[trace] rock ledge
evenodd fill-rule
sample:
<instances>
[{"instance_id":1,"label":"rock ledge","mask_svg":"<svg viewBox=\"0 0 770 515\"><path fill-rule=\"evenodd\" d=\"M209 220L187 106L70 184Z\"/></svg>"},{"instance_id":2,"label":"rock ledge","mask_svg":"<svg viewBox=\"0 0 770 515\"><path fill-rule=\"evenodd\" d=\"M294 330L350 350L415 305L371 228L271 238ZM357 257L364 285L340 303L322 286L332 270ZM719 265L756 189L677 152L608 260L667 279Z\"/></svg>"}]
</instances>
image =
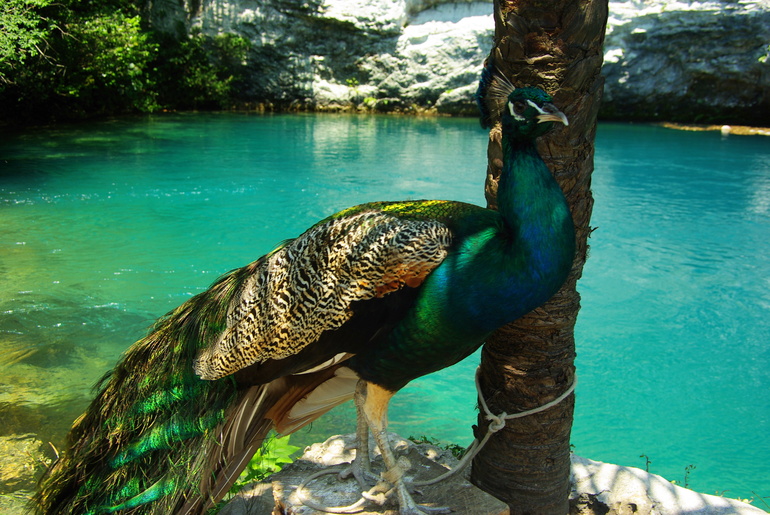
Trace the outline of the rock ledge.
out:
<instances>
[{"instance_id":1,"label":"rock ledge","mask_svg":"<svg viewBox=\"0 0 770 515\"><path fill-rule=\"evenodd\" d=\"M740 501L696 492L677 486L660 476L639 469L598 462L573 455L570 501L572 515L631 515L767 515L764 511ZM221 511L221 515L268 515L272 514L315 515L323 513L303 505L296 495L296 487L312 474L327 467L347 464L356 455L353 446L355 436L351 435L335 436L307 448L303 456L270 478L272 483L261 483L246 487ZM436 506L449 506L455 513L469 515L503 515L509 513L507 506L471 485L467 478L468 470L461 474L435 485L422 489L422 495L415 497L418 502ZM389 437L397 455L408 459L412 466L406 474L419 481L432 478L457 464L457 460L447 451L428 444L416 444L391 433ZM350 505L358 499L358 485L353 478L343 480L334 475L325 475L310 483L308 490L315 501L328 506ZM397 508L392 505L379 506L369 503L361 514L397 515ZM378 473L383 465L378 456L373 462L373 470Z\"/></svg>"}]
</instances>

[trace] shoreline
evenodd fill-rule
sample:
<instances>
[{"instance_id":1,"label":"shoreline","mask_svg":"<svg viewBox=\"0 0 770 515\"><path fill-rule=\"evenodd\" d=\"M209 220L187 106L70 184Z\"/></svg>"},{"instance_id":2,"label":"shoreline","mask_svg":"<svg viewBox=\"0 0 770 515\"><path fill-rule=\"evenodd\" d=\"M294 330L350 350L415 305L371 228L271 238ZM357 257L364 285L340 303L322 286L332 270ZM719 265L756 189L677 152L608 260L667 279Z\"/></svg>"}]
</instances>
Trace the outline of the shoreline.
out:
<instances>
[{"instance_id":1,"label":"shoreline","mask_svg":"<svg viewBox=\"0 0 770 515\"><path fill-rule=\"evenodd\" d=\"M699 132L706 131L717 131L721 132L725 135L731 134L740 135L751 135L770 136L770 128L736 125L714 125L688 124L669 122L659 122L652 124L667 128L678 130Z\"/></svg>"}]
</instances>

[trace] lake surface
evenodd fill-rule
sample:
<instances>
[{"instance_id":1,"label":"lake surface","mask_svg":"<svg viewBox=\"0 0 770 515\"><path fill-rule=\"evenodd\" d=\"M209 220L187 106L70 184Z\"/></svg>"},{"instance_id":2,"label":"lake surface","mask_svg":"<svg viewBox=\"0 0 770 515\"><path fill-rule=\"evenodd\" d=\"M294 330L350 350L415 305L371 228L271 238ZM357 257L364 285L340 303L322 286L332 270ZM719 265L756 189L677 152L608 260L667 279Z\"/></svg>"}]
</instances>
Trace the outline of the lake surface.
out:
<instances>
[{"instance_id":1,"label":"lake surface","mask_svg":"<svg viewBox=\"0 0 770 515\"><path fill-rule=\"evenodd\" d=\"M58 446L71 422L87 404L93 384L131 343L143 335L153 320L211 284L220 274L258 258L284 239L296 236L319 219L342 208L371 200L446 198L482 204L487 137L475 120L323 115L174 114L0 134L0 437L31 433ZM573 438L576 453L592 459L645 468L691 487L702 492L747 498L770 495L770 139L677 131L651 126L602 124L598 134L590 258L579 285L583 305L576 330L579 378ZM473 375L478 355L456 366L414 382L394 398L390 427L405 436L422 434L467 446L476 417ZM347 404L293 438L295 443L307 443L354 428L353 407ZM753 503L768 510L769 498Z\"/></svg>"}]
</instances>

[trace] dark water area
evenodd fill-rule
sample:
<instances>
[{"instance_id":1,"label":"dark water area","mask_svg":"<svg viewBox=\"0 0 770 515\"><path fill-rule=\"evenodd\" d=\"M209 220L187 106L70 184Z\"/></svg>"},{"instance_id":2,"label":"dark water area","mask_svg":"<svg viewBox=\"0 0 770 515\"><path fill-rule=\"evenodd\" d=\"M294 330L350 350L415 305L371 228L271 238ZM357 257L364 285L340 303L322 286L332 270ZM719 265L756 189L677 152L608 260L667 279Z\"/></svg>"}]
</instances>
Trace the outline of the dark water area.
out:
<instances>
[{"instance_id":1,"label":"dark water area","mask_svg":"<svg viewBox=\"0 0 770 515\"><path fill-rule=\"evenodd\" d=\"M0 134L0 440L26 435L59 446L68 428L88 403L91 386L158 317L209 286L221 274L252 261L336 210L367 201L431 198L462 200L482 205L487 137L475 120L331 115L173 114ZM579 378L573 440L576 453L592 459L644 468L647 455L651 471L683 484L686 467L695 464L688 477L689 486L705 493L747 498L770 495L770 290L770 138L675 131L655 126L602 124L598 133L590 257L579 285L583 305L576 330ZM405 436L425 435L465 445L471 442L477 400L472 377L479 358L476 354L455 367L415 381L394 398L390 427ZM292 438L301 445L354 428L353 407L346 404ZM30 484L10 481L0 491L6 493Z\"/></svg>"}]
</instances>

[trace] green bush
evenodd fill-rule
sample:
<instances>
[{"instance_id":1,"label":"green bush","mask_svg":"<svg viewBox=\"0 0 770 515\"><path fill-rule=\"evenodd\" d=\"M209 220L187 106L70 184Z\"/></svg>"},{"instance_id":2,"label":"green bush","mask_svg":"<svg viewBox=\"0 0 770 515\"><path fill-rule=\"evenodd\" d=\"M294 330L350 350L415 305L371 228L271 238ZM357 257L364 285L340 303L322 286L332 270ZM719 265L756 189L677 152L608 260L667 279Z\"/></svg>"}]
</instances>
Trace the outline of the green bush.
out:
<instances>
[{"instance_id":1,"label":"green bush","mask_svg":"<svg viewBox=\"0 0 770 515\"><path fill-rule=\"evenodd\" d=\"M171 109L227 109L237 98L237 87L249 48L248 40L232 34L223 34L212 38L197 31L181 39L176 39L168 35L159 35L162 50L157 63L159 74L159 92L161 104Z\"/></svg>"},{"instance_id":2,"label":"green bush","mask_svg":"<svg viewBox=\"0 0 770 515\"><path fill-rule=\"evenodd\" d=\"M71 99L83 112L103 114L138 111L143 112L152 111L158 108L151 65L157 56L157 45L151 41L150 35L142 30L140 16L131 16L118 12L75 20L67 26L69 35L63 41L63 64L68 71L57 84L55 91L58 96Z\"/></svg>"},{"instance_id":3,"label":"green bush","mask_svg":"<svg viewBox=\"0 0 770 515\"><path fill-rule=\"evenodd\" d=\"M42 12L53 0L4 0L0 5L0 88L12 82L14 73L23 65L28 58L41 55L44 51L47 39L50 35L52 28L50 20L43 16Z\"/></svg>"},{"instance_id":4,"label":"green bush","mask_svg":"<svg viewBox=\"0 0 770 515\"><path fill-rule=\"evenodd\" d=\"M232 107L236 102L249 45L245 39L231 34L209 37L197 32L175 36L156 32L141 20L138 7L130 0L0 0L0 122L41 122L114 114L151 112L162 109L219 109Z\"/></svg>"}]
</instances>

